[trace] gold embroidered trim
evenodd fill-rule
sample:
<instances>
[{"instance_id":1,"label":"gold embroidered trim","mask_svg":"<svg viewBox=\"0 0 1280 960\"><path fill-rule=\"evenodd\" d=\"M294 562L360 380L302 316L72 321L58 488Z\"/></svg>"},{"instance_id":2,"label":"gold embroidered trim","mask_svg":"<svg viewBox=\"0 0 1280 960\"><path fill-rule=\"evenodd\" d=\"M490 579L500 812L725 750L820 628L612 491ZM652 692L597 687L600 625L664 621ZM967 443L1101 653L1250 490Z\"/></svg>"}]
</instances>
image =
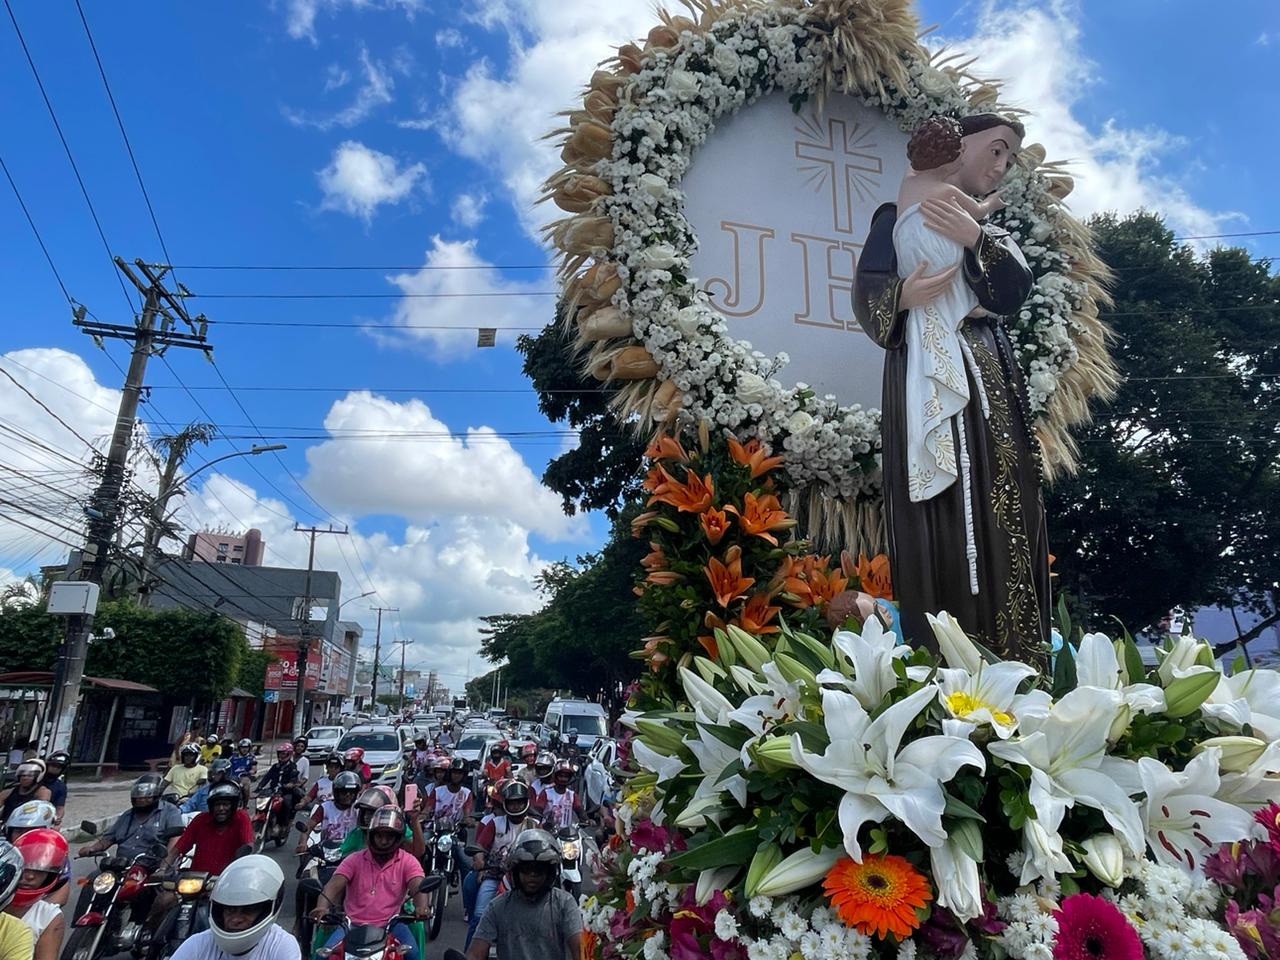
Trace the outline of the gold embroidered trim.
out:
<instances>
[{"instance_id":1,"label":"gold embroidered trim","mask_svg":"<svg viewBox=\"0 0 1280 960\"><path fill-rule=\"evenodd\" d=\"M870 316L877 332L876 339L881 346L885 346L898 312L898 300L901 287L901 280L894 280L886 286L871 304Z\"/></svg>"}]
</instances>

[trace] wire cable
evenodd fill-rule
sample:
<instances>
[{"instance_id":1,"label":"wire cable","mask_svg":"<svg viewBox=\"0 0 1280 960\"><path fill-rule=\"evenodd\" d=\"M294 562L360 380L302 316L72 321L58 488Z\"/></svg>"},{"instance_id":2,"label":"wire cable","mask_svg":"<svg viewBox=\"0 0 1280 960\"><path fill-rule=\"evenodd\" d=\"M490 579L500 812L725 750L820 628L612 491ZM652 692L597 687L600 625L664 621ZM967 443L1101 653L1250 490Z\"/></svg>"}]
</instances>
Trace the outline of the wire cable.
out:
<instances>
[{"instance_id":1,"label":"wire cable","mask_svg":"<svg viewBox=\"0 0 1280 960\"><path fill-rule=\"evenodd\" d=\"M0 156L0 167L4 172L25 217L46 260L64 296L69 303L75 303L68 290L39 231L29 210L2 156Z\"/></svg>"}]
</instances>

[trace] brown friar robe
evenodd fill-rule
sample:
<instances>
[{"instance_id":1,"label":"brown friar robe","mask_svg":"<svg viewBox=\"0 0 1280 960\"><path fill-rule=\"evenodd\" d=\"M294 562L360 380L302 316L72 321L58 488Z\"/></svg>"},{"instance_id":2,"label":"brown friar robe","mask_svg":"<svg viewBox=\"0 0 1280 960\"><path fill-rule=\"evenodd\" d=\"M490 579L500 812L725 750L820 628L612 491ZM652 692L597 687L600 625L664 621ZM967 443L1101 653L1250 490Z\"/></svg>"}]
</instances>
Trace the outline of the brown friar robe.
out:
<instances>
[{"instance_id":1,"label":"brown friar robe","mask_svg":"<svg viewBox=\"0 0 1280 960\"><path fill-rule=\"evenodd\" d=\"M1000 655L1043 665L1050 620L1049 567L1038 442L1032 432L1026 386L1001 318L1018 310L1028 295L1034 279L1008 233L986 224L976 250L965 251L964 277L981 305L995 317L966 319L961 329L983 378L989 415L984 416L975 382L966 362L970 399L962 414L969 457L978 593L972 593L966 539L962 482L958 481L931 499L912 503L908 496L906 401L907 351L903 340L908 311L897 309L901 286L893 240L897 205L885 204L876 211L857 267L853 298L854 312L865 333L886 350L882 407L882 463L891 574L907 641L937 649L925 615L944 610L955 616L965 631Z\"/></svg>"}]
</instances>

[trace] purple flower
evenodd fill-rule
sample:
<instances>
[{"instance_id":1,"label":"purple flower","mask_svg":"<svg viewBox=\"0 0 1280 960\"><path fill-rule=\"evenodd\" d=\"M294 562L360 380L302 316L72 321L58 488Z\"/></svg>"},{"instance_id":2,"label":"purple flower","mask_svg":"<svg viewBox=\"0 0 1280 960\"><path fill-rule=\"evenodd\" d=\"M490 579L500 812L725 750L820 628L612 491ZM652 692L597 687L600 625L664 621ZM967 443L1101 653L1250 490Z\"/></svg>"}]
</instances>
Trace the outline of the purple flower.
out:
<instances>
[{"instance_id":1,"label":"purple flower","mask_svg":"<svg viewBox=\"0 0 1280 960\"><path fill-rule=\"evenodd\" d=\"M970 939L957 919L951 911L943 907L935 907L928 920L920 929L918 935L930 953L942 960L954 960L961 955Z\"/></svg>"},{"instance_id":2,"label":"purple flower","mask_svg":"<svg viewBox=\"0 0 1280 960\"><path fill-rule=\"evenodd\" d=\"M1261 910L1255 909L1243 912L1233 900L1227 903L1225 914L1227 928L1235 937L1245 954L1252 960L1269 960L1280 955L1280 930L1275 927Z\"/></svg>"},{"instance_id":3,"label":"purple flower","mask_svg":"<svg viewBox=\"0 0 1280 960\"><path fill-rule=\"evenodd\" d=\"M710 953L713 960L746 960L747 956L746 950L741 941L736 939L728 941L713 939L710 945Z\"/></svg>"},{"instance_id":4,"label":"purple flower","mask_svg":"<svg viewBox=\"0 0 1280 960\"><path fill-rule=\"evenodd\" d=\"M1244 887L1249 870L1245 861L1243 844L1224 843L1212 854L1205 859L1203 866L1204 872L1207 878L1222 886L1235 890Z\"/></svg>"},{"instance_id":5,"label":"purple flower","mask_svg":"<svg viewBox=\"0 0 1280 960\"><path fill-rule=\"evenodd\" d=\"M670 850L684 850L686 847L684 838L676 831L657 826L649 818L634 823L629 838L633 848L650 852L666 852Z\"/></svg>"},{"instance_id":6,"label":"purple flower","mask_svg":"<svg viewBox=\"0 0 1280 960\"><path fill-rule=\"evenodd\" d=\"M981 933L991 936L999 935L1006 927L1007 923L999 919L995 903L984 897L984 911L983 915L970 921L971 925Z\"/></svg>"}]
</instances>

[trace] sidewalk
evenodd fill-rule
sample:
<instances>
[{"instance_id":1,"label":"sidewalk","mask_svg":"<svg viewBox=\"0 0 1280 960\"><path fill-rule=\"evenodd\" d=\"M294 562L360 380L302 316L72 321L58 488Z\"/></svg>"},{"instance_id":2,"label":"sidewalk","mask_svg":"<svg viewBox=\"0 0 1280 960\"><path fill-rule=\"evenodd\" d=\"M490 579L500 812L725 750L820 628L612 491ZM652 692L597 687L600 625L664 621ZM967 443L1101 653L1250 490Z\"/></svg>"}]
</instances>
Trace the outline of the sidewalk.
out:
<instances>
[{"instance_id":1,"label":"sidewalk","mask_svg":"<svg viewBox=\"0 0 1280 960\"><path fill-rule=\"evenodd\" d=\"M62 832L70 840L79 840L86 837L79 828L81 820L91 820L97 825L99 833L106 829L116 816L130 806L130 789L136 776L130 776L94 783L82 783L72 782L68 787L68 797L64 812Z\"/></svg>"}]
</instances>

